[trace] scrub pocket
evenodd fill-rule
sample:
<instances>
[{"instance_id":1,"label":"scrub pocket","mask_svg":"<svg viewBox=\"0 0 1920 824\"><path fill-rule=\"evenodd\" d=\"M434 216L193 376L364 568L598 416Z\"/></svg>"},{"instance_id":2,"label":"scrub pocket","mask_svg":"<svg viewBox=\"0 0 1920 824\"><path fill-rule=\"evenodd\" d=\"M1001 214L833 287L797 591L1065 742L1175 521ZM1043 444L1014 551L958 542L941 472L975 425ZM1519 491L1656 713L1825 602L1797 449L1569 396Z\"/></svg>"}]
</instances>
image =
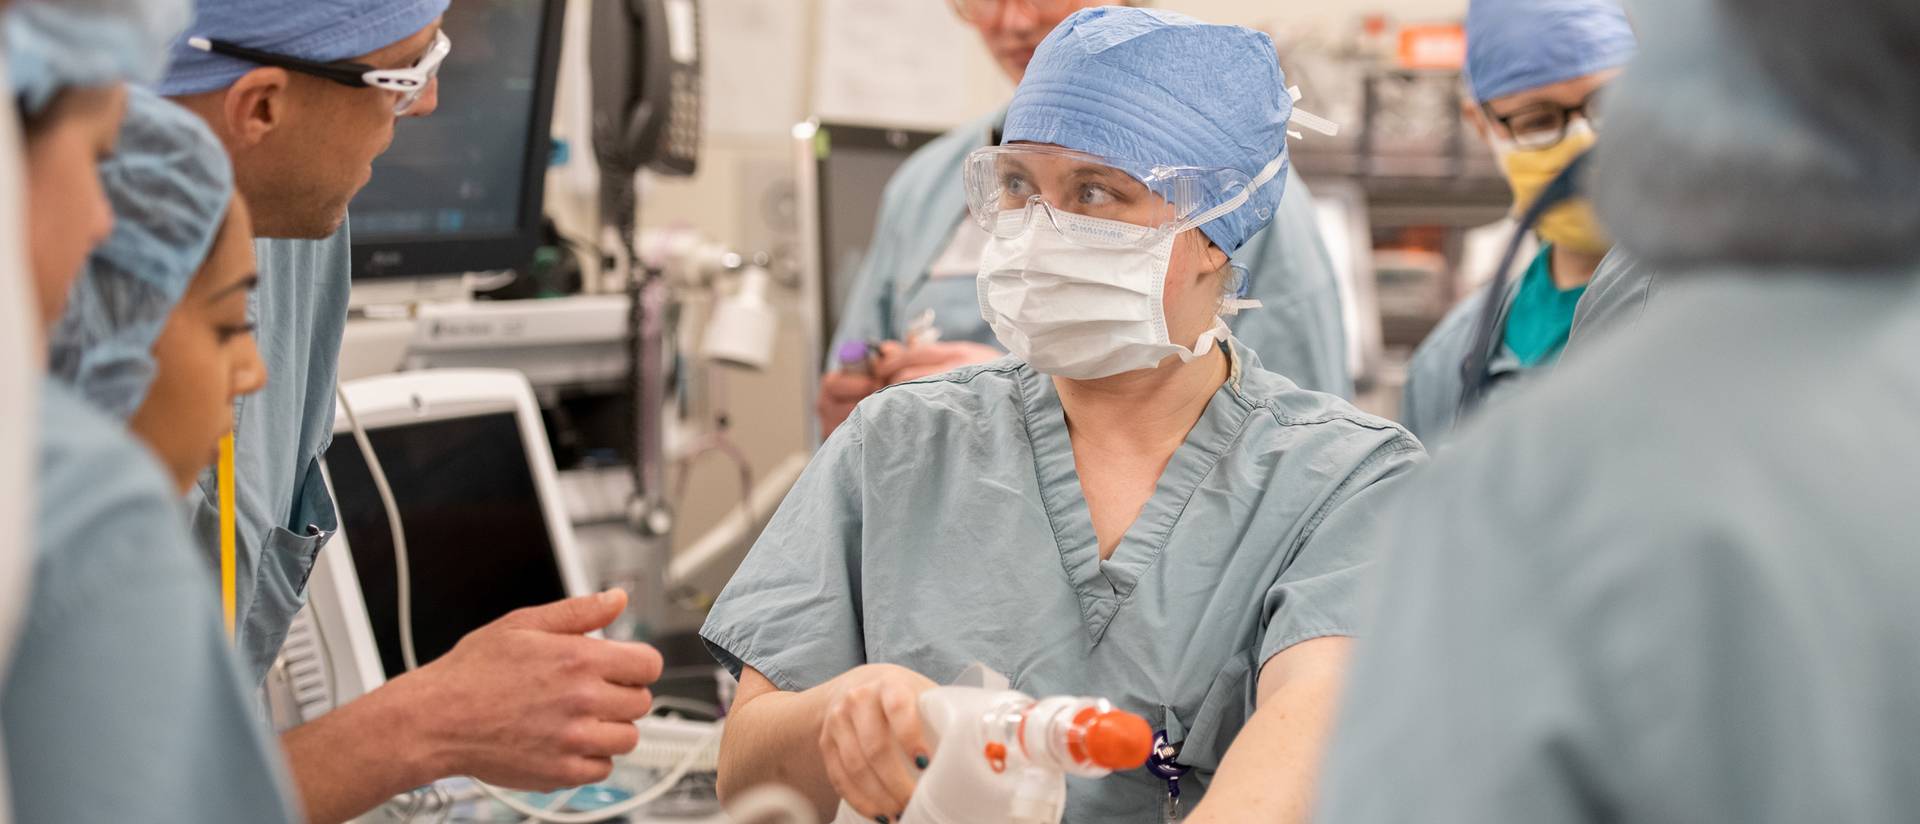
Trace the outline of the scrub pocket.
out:
<instances>
[{"instance_id":1,"label":"scrub pocket","mask_svg":"<svg viewBox=\"0 0 1920 824\"><path fill-rule=\"evenodd\" d=\"M1170 740L1179 744L1180 750L1177 762L1195 770L1188 780L1198 778L1202 786L1209 783L1227 751L1250 716L1254 706L1256 693L1253 675L1253 661L1258 649L1250 648L1234 654L1227 660L1197 706L1169 708L1167 729Z\"/></svg>"},{"instance_id":2,"label":"scrub pocket","mask_svg":"<svg viewBox=\"0 0 1920 824\"><path fill-rule=\"evenodd\" d=\"M255 576L255 597L245 617L238 646L244 662L257 682L262 677L278 655L295 614L305 605L306 585L319 551L338 528L333 500L321 473L319 458L311 459L297 494L297 501L291 522L305 525L300 533L275 525L265 538Z\"/></svg>"}]
</instances>

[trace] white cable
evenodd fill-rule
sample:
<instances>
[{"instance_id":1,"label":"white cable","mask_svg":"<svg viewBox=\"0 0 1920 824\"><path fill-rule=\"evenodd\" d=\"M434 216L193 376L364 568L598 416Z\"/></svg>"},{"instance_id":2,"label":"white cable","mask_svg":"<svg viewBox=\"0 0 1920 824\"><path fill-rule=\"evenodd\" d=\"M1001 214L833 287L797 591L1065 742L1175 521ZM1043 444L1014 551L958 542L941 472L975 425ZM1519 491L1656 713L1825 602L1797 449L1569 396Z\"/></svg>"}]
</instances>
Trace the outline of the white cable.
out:
<instances>
[{"instance_id":1,"label":"white cable","mask_svg":"<svg viewBox=\"0 0 1920 824\"><path fill-rule=\"evenodd\" d=\"M551 812L564 806L580 793L583 788L576 787L563 794L558 795L547 803L542 809ZM525 817L518 824L532 824L536 820L531 817Z\"/></svg>"},{"instance_id":2,"label":"white cable","mask_svg":"<svg viewBox=\"0 0 1920 824\"><path fill-rule=\"evenodd\" d=\"M410 576L410 562L399 510L386 475L372 447L369 436L361 425L342 388L336 384L336 396L346 414L356 442L371 475L389 521L395 561L399 632L403 663L406 670L411 671L418 668L412 623L412 598Z\"/></svg>"},{"instance_id":3,"label":"white cable","mask_svg":"<svg viewBox=\"0 0 1920 824\"><path fill-rule=\"evenodd\" d=\"M408 672L418 668L414 647L409 561L400 513L389 483L365 430L359 422L342 388L336 385L336 395L346 414L356 442L372 477L388 517L394 548L399 611L398 619L403 661ZM542 810L480 780L474 779L479 788L496 801L531 820L556 824L595 824L623 816L665 795L691 770L705 748L719 739L723 726L718 725L698 746L689 748L687 755L653 786L619 803L587 813L567 813Z\"/></svg>"},{"instance_id":4,"label":"white cable","mask_svg":"<svg viewBox=\"0 0 1920 824\"><path fill-rule=\"evenodd\" d=\"M818 816L809 802L795 790L780 784L769 784L755 788L727 807L725 812L738 824L760 824L765 821L774 824L817 824Z\"/></svg>"},{"instance_id":5,"label":"white cable","mask_svg":"<svg viewBox=\"0 0 1920 824\"><path fill-rule=\"evenodd\" d=\"M551 824L596 824L624 816L658 799L670 791L690 772L693 765L699 758L703 749L720 736L722 727L717 726L699 746L691 747L679 763L658 780L652 787L616 804L595 811L576 813L552 812L542 810L485 783L479 785L488 795L511 810L534 820Z\"/></svg>"}]
</instances>

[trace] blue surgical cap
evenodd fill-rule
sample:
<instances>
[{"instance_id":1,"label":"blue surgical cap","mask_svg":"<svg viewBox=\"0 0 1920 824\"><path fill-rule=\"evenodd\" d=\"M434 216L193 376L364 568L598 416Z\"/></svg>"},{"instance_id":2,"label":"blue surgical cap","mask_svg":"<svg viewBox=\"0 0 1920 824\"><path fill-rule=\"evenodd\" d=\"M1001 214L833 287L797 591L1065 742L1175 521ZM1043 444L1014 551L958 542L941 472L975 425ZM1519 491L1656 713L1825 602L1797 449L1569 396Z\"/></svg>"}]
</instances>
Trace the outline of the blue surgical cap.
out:
<instances>
[{"instance_id":1,"label":"blue surgical cap","mask_svg":"<svg viewBox=\"0 0 1920 824\"><path fill-rule=\"evenodd\" d=\"M1267 35L1241 27L1209 24L1174 13L1144 8L1098 7L1077 12L1062 22L1039 46L1013 98L1002 132L1004 141L1052 144L1110 158L1176 166L1232 168L1254 179L1276 158L1283 160L1279 172L1238 209L1200 228L1219 248L1231 254L1268 223L1281 198L1287 177L1287 126L1293 107L1272 41Z\"/></svg>"},{"instance_id":2,"label":"blue surgical cap","mask_svg":"<svg viewBox=\"0 0 1920 824\"><path fill-rule=\"evenodd\" d=\"M122 417L130 416L144 398L154 371L151 350L167 319L208 256L232 202L235 182L225 149L200 118L150 92L132 87L116 153L102 168L102 180L116 220L110 238L94 252L74 288L68 308L50 338L51 371L104 410Z\"/></svg>"},{"instance_id":3,"label":"blue surgical cap","mask_svg":"<svg viewBox=\"0 0 1920 824\"><path fill-rule=\"evenodd\" d=\"M1589 75L1628 63L1638 45L1627 15L1617 0L1471 0L1466 22L1468 82L1480 103Z\"/></svg>"},{"instance_id":4,"label":"blue surgical cap","mask_svg":"<svg viewBox=\"0 0 1920 824\"><path fill-rule=\"evenodd\" d=\"M189 0L20 0L5 11L5 47L14 95L22 111L30 116L42 112L64 88L112 86L123 82L150 83L158 78L166 65L167 46L186 26L191 13Z\"/></svg>"},{"instance_id":5,"label":"blue surgical cap","mask_svg":"<svg viewBox=\"0 0 1920 824\"><path fill-rule=\"evenodd\" d=\"M450 0L195 0L196 17L188 36L226 41L245 47L318 62L331 62L362 56L405 40L434 22L446 11ZM225 88L259 65L194 49L183 38L173 45L172 62L158 91L167 96L191 95Z\"/></svg>"}]
</instances>

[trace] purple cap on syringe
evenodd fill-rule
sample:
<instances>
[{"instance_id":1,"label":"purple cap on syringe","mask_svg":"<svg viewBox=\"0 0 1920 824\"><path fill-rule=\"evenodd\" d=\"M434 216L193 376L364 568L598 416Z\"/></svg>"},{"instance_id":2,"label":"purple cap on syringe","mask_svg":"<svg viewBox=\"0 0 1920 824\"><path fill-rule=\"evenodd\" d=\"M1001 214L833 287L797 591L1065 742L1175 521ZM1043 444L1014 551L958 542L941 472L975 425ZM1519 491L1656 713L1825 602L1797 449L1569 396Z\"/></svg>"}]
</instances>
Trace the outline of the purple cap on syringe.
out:
<instances>
[{"instance_id":1,"label":"purple cap on syringe","mask_svg":"<svg viewBox=\"0 0 1920 824\"><path fill-rule=\"evenodd\" d=\"M841 344L838 349L836 355L841 371L847 372L870 373L870 357L871 347L867 342L859 340L850 340Z\"/></svg>"}]
</instances>

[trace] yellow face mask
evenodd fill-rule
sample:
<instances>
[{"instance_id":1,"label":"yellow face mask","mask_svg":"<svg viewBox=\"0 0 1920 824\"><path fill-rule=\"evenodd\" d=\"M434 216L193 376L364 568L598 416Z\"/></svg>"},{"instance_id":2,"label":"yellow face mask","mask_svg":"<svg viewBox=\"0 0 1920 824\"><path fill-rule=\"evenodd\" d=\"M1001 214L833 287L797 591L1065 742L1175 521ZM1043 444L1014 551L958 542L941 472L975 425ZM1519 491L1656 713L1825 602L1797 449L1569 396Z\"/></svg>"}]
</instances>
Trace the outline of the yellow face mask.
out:
<instances>
[{"instance_id":1,"label":"yellow face mask","mask_svg":"<svg viewBox=\"0 0 1920 824\"><path fill-rule=\"evenodd\" d=\"M1571 162L1594 145L1597 137L1589 124L1582 117L1569 124L1564 138L1554 146L1542 149L1522 149L1505 140L1495 139L1494 150L1515 197L1513 215L1523 214ZM1534 231L1544 240L1557 246L1585 254L1599 255L1607 252L1613 245L1613 241L1600 222L1588 199L1578 198L1551 208L1538 221Z\"/></svg>"}]
</instances>

